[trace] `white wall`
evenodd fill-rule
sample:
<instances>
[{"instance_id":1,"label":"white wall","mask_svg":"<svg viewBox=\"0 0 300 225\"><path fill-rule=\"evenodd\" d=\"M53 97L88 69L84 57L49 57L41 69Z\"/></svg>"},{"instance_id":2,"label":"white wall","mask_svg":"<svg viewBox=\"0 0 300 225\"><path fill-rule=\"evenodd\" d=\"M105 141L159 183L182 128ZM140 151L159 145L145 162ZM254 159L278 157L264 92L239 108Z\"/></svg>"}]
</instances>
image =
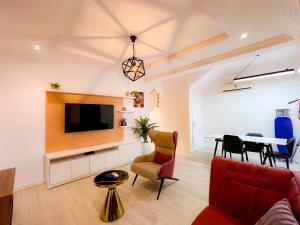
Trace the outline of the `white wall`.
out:
<instances>
[{"instance_id":1,"label":"white wall","mask_svg":"<svg viewBox=\"0 0 300 225\"><path fill-rule=\"evenodd\" d=\"M300 97L300 87L299 76L296 74L284 77L279 77L267 79L256 80L253 89L226 93L221 93L222 85L233 78L232 70L216 70L207 75L214 77L206 85L203 91L204 105L203 109L204 113L205 129L205 135L216 133L239 134L245 134L248 132L258 132L270 137L274 137L274 127L275 109L282 108L287 108L291 109L291 118L293 122L294 130L294 137L300 137L300 122L297 117L298 113L298 104L289 105L288 102ZM293 67L297 64L294 57L289 57L273 61L265 62L252 67L246 74L257 74L263 71L274 71L280 68ZM206 147L212 147L214 141L206 141Z\"/></svg>"},{"instance_id":2,"label":"white wall","mask_svg":"<svg viewBox=\"0 0 300 225\"><path fill-rule=\"evenodd\" d=\"M199 74L189 75L166 80L159 82L152 82L152 87L158 89L160 96L160 107L151 112L150 116L152 121L157 123L160 127L158 129L167 131L171 131L175 130L179 132L178 145L178 151L191 151L190 138L190 131L189 124L190 120L189 111L189 92L190 86L203 74Z\"/></svg>"},{"instance_id":3,"label":"white wall","mask_svg":"<svg viewBox=\"0 0 300 225\"><path fill-rule=\"evenodd\" d=\"M148 96L149 90L143 81L132 82L128 80L120 73L97 72L95 69L79 68L72 66L53 65L29 60L24 60L6 57L0 57L0 101L1 105L0 110L0 169L12 167L17 167L15 186L16 189L43 182L44 176L45 116L45 91L50 89L50 82L56 81L60 83L63 91L112 95L124 95L125 91L132 90L136 90L145 91L145 109L138 109L138 115L149 115L149 105Z\"/></svg>"}]
</instances>

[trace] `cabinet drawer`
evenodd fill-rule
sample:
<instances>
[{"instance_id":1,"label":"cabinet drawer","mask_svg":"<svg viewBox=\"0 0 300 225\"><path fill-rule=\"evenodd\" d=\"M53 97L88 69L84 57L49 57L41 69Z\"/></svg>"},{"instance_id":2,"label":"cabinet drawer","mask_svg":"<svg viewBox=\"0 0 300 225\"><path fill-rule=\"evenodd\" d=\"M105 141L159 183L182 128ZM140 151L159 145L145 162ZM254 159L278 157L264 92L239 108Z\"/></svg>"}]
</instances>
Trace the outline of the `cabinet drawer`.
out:
<instances>
[{"instance_id":1,"label":"cabinet drawer","mask_svg":"<svg viewBox=\"0 0 300 225\"><path fill-rule=\"evenodd\" d=\"M129 143L131 144L127 144L119 146L119 163L122 164L127 163L133 161L136 157L140 155L140 144L138 143Z\"/></svg>"},{"instance_id":2,"label":"cabinet drawer","mask_svg":"<svg viewBox=\"0 0 300 225\"><path fill-rule=\"evenodd\" d=\"M93 155L90 155L90 172L93 173L104 170L106 167L106 165L105 152L99 152L101 153L97 153Z\"/></svg>"},{"instance_id":3,"label":"cabinet drawer","mask_svg":"<svg viewBox=\"0 0 300 225\"><path fill-rule=\"evenodd\" d=\"M80 156L80 157L73 159L72 160L72 178L74 178L82 176L89 174L89 156Z\"/></svg>"},{"instance_id":4,"label":"cabinet drawer","mask_svg":"<svg viewBox=\"0 0 300 225\"><path fill-rule=\"evenodd\" d=\"M118 150L108 150L110 151L106 151L105 156L106 154L106 168L109 168L117 166L119 161L118 152Z\"/></svg>"},{"instance_id":5,"label":"cabinet drawer","mask_svg":"<svg viewBox=\"0 0 300 225\"><path fill-rule=\"evenodd\" d=\"M50 184L52 185L66 181L71 179L71 164L72 164L70 160L67 160L63 161L51 162L50 169Z\"/></svg>"}]
</instances>

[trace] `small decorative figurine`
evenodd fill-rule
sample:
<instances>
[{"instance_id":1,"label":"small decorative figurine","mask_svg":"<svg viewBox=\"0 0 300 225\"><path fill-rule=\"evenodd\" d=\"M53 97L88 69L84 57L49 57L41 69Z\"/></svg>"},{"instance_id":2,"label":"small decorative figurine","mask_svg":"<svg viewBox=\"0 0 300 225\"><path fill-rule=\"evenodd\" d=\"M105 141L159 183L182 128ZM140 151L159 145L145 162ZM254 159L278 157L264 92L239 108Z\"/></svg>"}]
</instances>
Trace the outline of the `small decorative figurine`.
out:
<instances>
[{"instance_id":1,"label":"small decorative figurine","mask_svg":"<svg viewBox=\"0 0 300 225\"><path fill-rule=\"evenodd\" d=\"M60 84L56 82L52 82L54 83L50 83L52 89L57 90L60 88Z\"/></svg>"},{"instance_id":2,"label":"small decorative figurine","mask_svg":"<svg viewBox=\"0 0 300 225\"><path fill-rule=\"evenodd\" d=\"M121 122L120 125L123 126L127 126L126 119L124 117L122 120L121 118Z\"/></svg>"}]
</instances>

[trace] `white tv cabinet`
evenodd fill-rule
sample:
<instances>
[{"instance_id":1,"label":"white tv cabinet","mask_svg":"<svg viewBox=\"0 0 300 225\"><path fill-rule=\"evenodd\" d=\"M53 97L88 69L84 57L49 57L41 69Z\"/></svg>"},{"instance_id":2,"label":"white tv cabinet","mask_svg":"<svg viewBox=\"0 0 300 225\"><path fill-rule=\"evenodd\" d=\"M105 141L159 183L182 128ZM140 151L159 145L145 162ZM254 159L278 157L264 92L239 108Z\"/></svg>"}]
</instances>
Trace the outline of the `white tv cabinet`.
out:
<instances>
[{"instance_id":1,"label":"white tv cabinet","mask_svg":"<svg viewBox=\"0 0 300 225\"><path fill-rule=\"evenodd\" d=\"M75 149L67 150L51 153L47 153L45 156L45 165L46 181L48 188L50 188L89 176L93 175L102 171L130 163L138 156L141 155L141 143L137 140L132 140L128 141L114 142L99 145Z\"/></svg>"}]
</instances>

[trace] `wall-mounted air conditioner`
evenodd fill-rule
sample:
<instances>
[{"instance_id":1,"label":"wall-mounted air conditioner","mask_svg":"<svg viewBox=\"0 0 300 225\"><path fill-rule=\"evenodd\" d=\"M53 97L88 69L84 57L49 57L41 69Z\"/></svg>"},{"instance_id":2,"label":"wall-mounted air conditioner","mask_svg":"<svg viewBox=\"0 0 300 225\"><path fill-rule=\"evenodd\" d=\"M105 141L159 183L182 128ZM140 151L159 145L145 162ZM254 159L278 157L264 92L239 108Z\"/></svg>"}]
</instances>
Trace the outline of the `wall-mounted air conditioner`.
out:
<instances>
[{"instance_id":1,"label":"wall-mounted air conditioner","mask_svg":"<svg viewBox=\"0 0 300 225\"><path fill-rule=\"evenodd\" d=\"M223 85L222 90L222 92L230 92L244 90L251 89L253 86L253 82L244 82L240 83L230 83Z\"/></svg>"}]
</instances>

